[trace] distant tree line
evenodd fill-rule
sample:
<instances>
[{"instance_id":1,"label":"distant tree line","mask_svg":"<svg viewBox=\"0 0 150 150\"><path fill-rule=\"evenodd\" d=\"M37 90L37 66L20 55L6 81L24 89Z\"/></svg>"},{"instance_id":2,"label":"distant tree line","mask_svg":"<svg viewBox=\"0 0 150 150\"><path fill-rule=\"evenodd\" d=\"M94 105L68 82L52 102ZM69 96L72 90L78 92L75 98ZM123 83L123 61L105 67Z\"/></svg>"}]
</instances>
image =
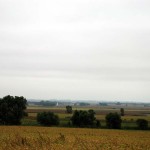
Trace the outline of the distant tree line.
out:
<instances>
[{"instance_id":1,"label":"distant tree line","mask_svg":"<svg viewBox=\"0 0 150 150\"><path fill-rule=\"evenodd\" d=\"M100 106L108 106L108 104L106 103L99 103Z\"/></svg>"},{"instance_id":2,"label":"distant tree line","mask_svg":"<svg viewBox=\"0 0 150 150\"><path fill-rule=\"evenodd\" d=\"M89 106L90 104L85 102L81 102L80 101L79 106Z\"/></svg>"},{"instance_id":3,"label":"distant tree line","mask_svg":"<svg viewBox=\"0 0 150 150\"><path fill-rule=\"evenodd\" d=\"M53 101L41 101L39 102L35 102L36 105L41 106L56 106L57 102Z\"/></svg>"}]
</instances>

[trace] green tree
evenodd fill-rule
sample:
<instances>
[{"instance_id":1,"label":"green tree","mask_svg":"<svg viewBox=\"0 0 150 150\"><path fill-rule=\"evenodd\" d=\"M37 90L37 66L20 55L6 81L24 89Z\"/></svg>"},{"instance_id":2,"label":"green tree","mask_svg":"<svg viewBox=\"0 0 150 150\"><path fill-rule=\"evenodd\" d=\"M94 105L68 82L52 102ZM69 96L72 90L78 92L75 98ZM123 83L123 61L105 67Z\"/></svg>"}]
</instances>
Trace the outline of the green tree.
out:
<instances>
[{"instance_id":1,"label":"green tree","mask_svg":"<svg viewBox=\"0 0 150 150\"><path fill-rule=\"evenodd\" d=\"M7 96L6 96L1 99L0 100L0 124L7 125L17 125L21 124L21 119L26 115L25 111L27 103L27 100L23 97L16 96L14 97L9 95Z\"/></svg>"},{"instance_id":2,"label":"green tree","mask_svg":"<svg viewBox=\"0 0 150 150\"><path fill-rule=\"evenodd\" d=\"M93 125L95 120L96 120L95 115L95 114L94 110L91 109L87 111L88 113L88 124Z\"/></svg>"},{"instance_id":3,"label":"green tree","mask_svg":"<svg viewBox=\"0 0 150 150\"><path fill-rule=\"evenodd\" d=\"M96 127L99 127L97 128L101 127L101 123L100 120L96 120Z\"/></svg>"},{"instance_id":4,"label":"green tree","mask_svg":"<svg viewBox=\"0 0 150 150\"><path fill-rule=\"evenodd\" d=\"M87 127L92 127L93 126L96 119L95 116L95 112L92 110L85 111L81 110L77 111L79 110L75 110L73 115L71 119L72 123L74 126L82 127L89 126Z\"/></svg>"},{"instance_id":5,"label":"green tree","mask_svg":"<svg viewBox=\"0 0 150 150\"><path fill-rule=\"evenodd\" d=\"M120 111L121 116L124 116L124 108L121 108Z\"/></svg>"},{"instance_id":6,"label":"green tree","mask_svg":"<svg viewBox=\"0 0 150 150\"><path fill-rule=\"evenodd\" d=\"M52 112L40 112L42 113L38 113L37 116L37 122L38 122L42 125L46 126L59 125L59 119L58 115L56 115Z\"/></svg>"},{"instance_id":7,"label":"green tree","mask_svg":"<svg viewBox=\"0 0 150 150\"><path fill-rule=\"evenodd\" d=\"M68 113L72 113L72 106L68 106L70 105L66 106L66 112Z\"/></svg>"},{"instance_id":8,"label":"green tree","mask_svg":"<svg viewBox=\"0 0 150 150\"><path fill-rule=\"evenodd\" d=\"M108 128L116 129L120 129L121 127L121 121L122 123L121 116L117 113L110 113L108 114L107 114L105 118L106 120L106 124Z\"/></svg>"},{"instance_id":9,"label":"green tree","mask_svg":"<svg viewBox=\"0 0 150 150\"><path fill-rule=\"evenodd\" d=\"M147 130L148 128L148 121L144 119L138 119L136 122L139 129L143 130Z\"/></svg>"}]
</instances>

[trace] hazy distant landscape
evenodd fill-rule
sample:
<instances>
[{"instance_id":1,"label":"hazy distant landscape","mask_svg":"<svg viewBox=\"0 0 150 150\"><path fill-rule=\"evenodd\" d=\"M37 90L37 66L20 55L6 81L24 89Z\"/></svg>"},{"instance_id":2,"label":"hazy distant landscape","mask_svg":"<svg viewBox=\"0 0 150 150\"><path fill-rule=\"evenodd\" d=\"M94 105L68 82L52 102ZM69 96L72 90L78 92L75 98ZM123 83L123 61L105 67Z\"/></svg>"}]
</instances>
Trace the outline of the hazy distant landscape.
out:
<instances>
[{"instance_id":1,"label":"hazy distant landscape","mask_svg":"<svg viewBox=\"0 0 150 150\"><path fill-rule=\"evenodd\" d=\"M53 100L27 100L27 107L25 111L28 115L21 119L21 124L17 126L13 126L7 125L8 126L1 125L0 128L1 135L0 140L0 149L19 149L34 149L44 149L48 150L55 149L82 149L95 150L100 149L104 150L111 149L146 149L150 149L149 141L150 135L150 103L141 103L107 102L100 102L78 101L67 101L61 100L57 101ZM92 126L85 125L79 126L74 125L71 119L75 111L81 111L86 112L89 110L94 110L95 114L95 118L94 122L98 120L100 124L97 127L97 124L93 124ZM121 109L124 109L124 113L121 117L121 129L108 129L106 122L106 118L107 114L116 112L121 115ZM37 115L43 112L52 112L59 117L59 124L57 125L43 125L38 122ZM139 128L137 122L138 119L143 119L148 121L148 128L146 129ZM69 106L72 108L72 112L67 113L67 107L65 106ZM1 109L2 107L2 103L0 103Z\"/></svg>"},{"instance_id":2,"label":"hazy distant landscape","mask_svg":"<svg viewBox=\"0 0 150 150\"><path fill-rule=\"evenodd\" d=\"M126 128L136 128L136 121L138 118L142 118L147 119L150 123L150 103L135 103L111 102L99 102L79 101L71 101L73 102L67 101L45 101L40 101L32 100L34 101L29 100L28 103L27 112L29 113L29 117L25 118L29 121L28 119L31 118L32 122L36 123L36 114L39 112L47 111L51 111L59 115L61 119L60 127L61 126L67 126L67 124L72 114L70 114L66 113L66 106L68 105L72 106L73 110L86 110L93 109L96 113L96 118L101 120L102 124L104 125L103 128L107 128L105 126L105 115L109 113L110 112L116 112L120 113L120 108L124 108L125 114L122 118L123 120L123 127ZM26 124L26 120L24 120L24 124Z\"/></svg>"}]
</instances>

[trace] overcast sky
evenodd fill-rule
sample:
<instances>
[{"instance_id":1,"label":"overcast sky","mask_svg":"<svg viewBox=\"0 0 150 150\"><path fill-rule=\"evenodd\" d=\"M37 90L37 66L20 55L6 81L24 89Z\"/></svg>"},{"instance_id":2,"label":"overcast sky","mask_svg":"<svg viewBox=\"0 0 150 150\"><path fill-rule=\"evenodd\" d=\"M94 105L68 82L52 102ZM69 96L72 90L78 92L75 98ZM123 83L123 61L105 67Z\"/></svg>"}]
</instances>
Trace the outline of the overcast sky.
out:
<instances>
[{"instance_id":1,"label":"overcast sky","mask_svg":"<svg viewBox=\"0 0 150 150\"><path fill-rule=\"evenodd\" d=\"M137 101L141 102L145 101L150 102L150 0L0 0L0 97L10 94L11 95L23 96L27 98L49 99L56 98L54 99L91 100L96 100Z\"/></svg>"}]
</instances>

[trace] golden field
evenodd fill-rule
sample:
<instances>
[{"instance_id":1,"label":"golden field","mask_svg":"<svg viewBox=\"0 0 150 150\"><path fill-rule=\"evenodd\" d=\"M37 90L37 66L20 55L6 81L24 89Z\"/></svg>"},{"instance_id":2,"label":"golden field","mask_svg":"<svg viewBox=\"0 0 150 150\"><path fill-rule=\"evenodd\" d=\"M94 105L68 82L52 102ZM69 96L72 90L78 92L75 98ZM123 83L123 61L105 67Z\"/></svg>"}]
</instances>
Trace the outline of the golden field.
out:
<instances>
[{"instance_id":1,"label":"golden field","mask_svg":"<svg viewBox=\"0 0 150 150\"><path fill-rule=\"evenodd\" d=\"M0 126L0 149L3 150L72 150L126 150L150 150L150 131L122 130L117 130L97 129L75 128L68 128L46 127L39 127L19 126Z\"/></svg>"}]
</instances>

